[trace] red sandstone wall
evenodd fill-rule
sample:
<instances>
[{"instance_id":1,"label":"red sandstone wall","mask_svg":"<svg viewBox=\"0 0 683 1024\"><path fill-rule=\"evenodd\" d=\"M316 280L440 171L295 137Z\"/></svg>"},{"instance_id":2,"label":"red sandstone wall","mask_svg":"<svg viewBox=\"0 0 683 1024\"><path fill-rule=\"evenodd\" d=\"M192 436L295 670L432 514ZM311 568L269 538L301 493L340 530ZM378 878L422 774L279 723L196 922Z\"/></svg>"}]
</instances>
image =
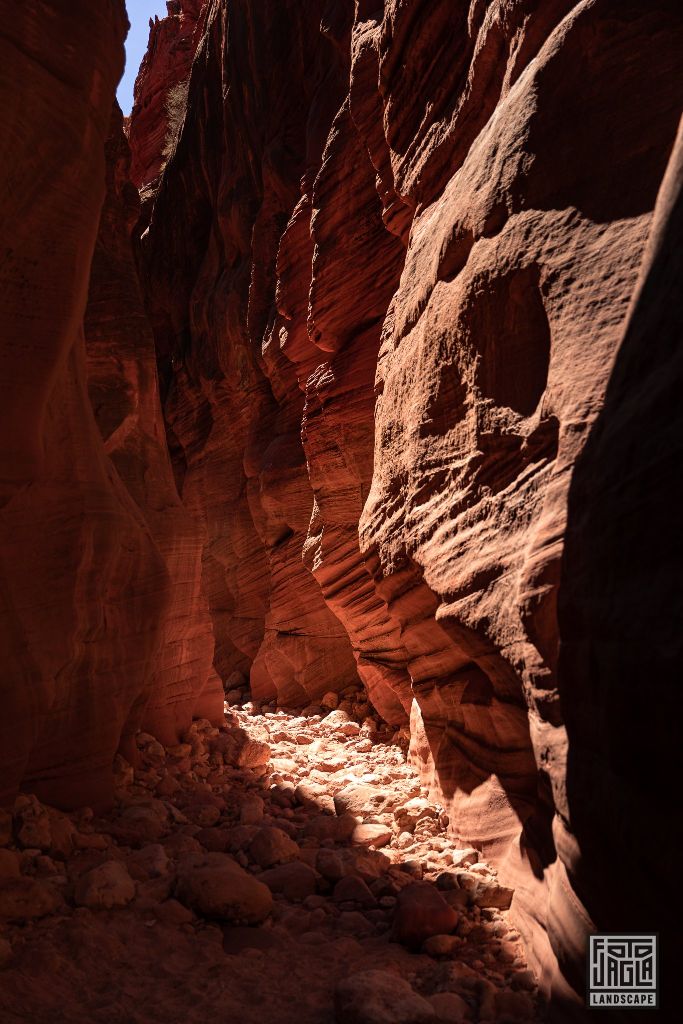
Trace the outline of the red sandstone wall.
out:
<instances>
[{"instance_id":1,"label":"red sandstone wall","mask_svg":"<svg viewBox=\"0 0 683 1024\"><path fill-rule=\"evenodd\" d=\"M44 33L45 5L30 0L2 22L0 172L9 246L3 256L0 430L0 632L3 654L0 799L8 800L21 783L52 803L106 802L113 754L141 722L167 739L196 714L218 710L217 673L250 672L254 695L301 704L362 677L379 712L399 725L410 715L412 757L450 812L452 834L483 846L512 883L521 927L558 1002L581 984L582 946L589 923L647 927L648 886L633 904L637 922L616 912L626 886L604 876L617 858L627 883L636 839L657 834L646 788L628 758L641 741L641 678L674 674L673 640L653 611L667 604L666 544L676 534L651 466L668 445L677 399L674 230L679 218L680 156L675 157L651 220L681 106L675 71L682 25L674 3L399 0L345 2L214 0L203 9L182 2L153 31L131 128L135 180L147 185L160 171L167 89L187 75L196 45L185 127L143 222L140 257L160 376L137 294L126 236L137 211L116 116L109 140L111 100L122 63L122 5L48 2L52 32ZM666 736L665 724L649 711L647 735ZM163 401L170 468L158 402ZM607 806L610 826L594 827Z\"/></svg>"},{"instance_id":2,"label":"red sandstone wall","mask_svg":"<svg viewBox=\"0 0 683 1024\"><path fill-rule=\"evenodd\" d=\"M131 113L129 134L133 155L130 171L130 178L138 188L155 180L159 175L162 165L164 147L168 131L168 114L167 103L169 91L188 78L197 43L201 33L200 15L203 0L167 0L168 15L164 18L150 19L150 34L147 53L143 59L135 84L133 109Z\"/></svg>"},{"instance_id":3,"label":"red sandstone wall","mask_svg":"<svg viewBox=\"0 0 683 1024\"><path fill-rule=\"evenodd\" d=\"M150 670L150 697L141 715L142 726L167 743L174 743L198 711L210 718L223 717L223 689L212 667L214 641L207 600L202 585L202 558L205 536L200 523L184 508L178 495L168 452L159 397L154 340L142 306L130 234L140 214L139 194L130 181L130 150L122 130L122 113L115 103L106 150L107 188L93 260L85 319L88 391L107 454L143 516L164 565L166 606L159 618L160 642Z\"/></svg>"},{"instance_id":4,"label":"red sandstone wall","mask_svg":"<svg viewBox=\"0 0 683 1024\"><path fill-rule=\"evenodd\" d=\"M581 857L572 858L572 885L588 904L598 930L660 930L662 955L661 977L676 978L678 914L675 901L663 898L678 855L660 790L663 780L676 779L681 725L671 711L682 656L681 597L677 568L680 545L680 514L668 486L679 472L683 453L683 407L679 399L683 382L683 317L680 300L683 287L683 121L660 189L639 275L603 405L572 476L558 609L561 645L558 679L568 738L566 805ZM647 844L660 851L647 871L642 856ZM622 896L630 884L633 895L626 901Z\"/></svg>"},{"instance_id":5,"label":"red sandstone wall","mask_svg":"<svg viewBox=\"0 0 683 1024\"><path fill-rule=\"evenodd\" d=\"M572 708L571 682L559 700L557 604L571 473L602 402L640 267L656 196L674 136L681 98L672 84L681 23L672 3L474 2L244 3L212 4L191 81L185 130L165 175L141 250L147 299L155 329L172 451L185 503L207 517L205 566L221 673L250 666L254 694L302 701L349 679L349 652L379 711L398 724L410 713L413 758L450 810L453 834L485 847L516 886L519 921L558 1001L576 985L593 894L574 886L580 855L567 798L565 705Z\"/></svg>"},{"instance_id":6,"label":"red sandstone wall","mask_svg":"<svg viewBox=\"0 0 683 1024\"><path fill-rule=\"evenodd\" d=\"M319 34L321 9L293 3L265 6L257 15L249 4L235 3L230 8L231 58L225 56L221 5L214 6L199 56L203 70L190 81L188 116L171 169L163 176L150 230L144 235L142 252L146 295L155 330L165 401L164 410L183 503L205 521L208 537L204 555L204 574L216 638L216 666L224 679L234 669L250 672L253 694L299 704L356 680L355 661L346 631L326 603L316 581L301 561L314 502L300 436L304 397L295 366L282 351L278 333L271 333L280 237L299 198L300 182L308 164L317 167L331 117L343 95L344 55ZM315 366L315 358L306 337L302 359ZM307 112L317 104L321 111L307 129ZM254 81L252 60L269 71ZM172 218L160 212L176 207Z\"/></svg>"},{"instance_id":7,"label":"red sandstone wall","mask_svg":"<svg viewBox=\"0 0 683 1024\"><path fill-rule=\"evenodd\" d=\"M132 752L131 735L143 725L173 743L195 715L222 716L222 687L212 667L213 637L201 575L204 533L181 503L174 483L159 400L154 343L140 300L129 233L140 212L137 192L128 179L130 157L118 106L110 122L114 90L123 65L124 7L113 1L99 5L49 3L52 30L45 33L46 5L23 4L19 15L3 20L1 46L3 223L9 246L3 252L1 375L0 632L2 639L2 713L0 728L0 800L10 802L20 783L57 806L104 805L110 799L112 761L118 748Z\"/></svg>"},{"instance_id":8,"label":"red sandstone wall","mask_svg":"<svg viewBox=\"0 0 683 1024\"><path fill-rule=\"evenodd\" d=\"M2 502L0 510L0 634L2 638L2 715L0 719L0 798L11 798L21 780L48 801L73 805L103 802L111 788L111 763L121 736L132 730L151 688L151 660L158 647L158 622L168 598L165 566L139 512L106 455L88 397L83 324L91 262L105 186L104 152L115 85L123 68L124 6L115 0L95 5L78 0L66 5L54 1L21 3L3 23L0 44L2 122L0 128L0 190L8 249L3 254L3 287L0 293L0 316L3 324L0 410Z\"/></svg>"}]
</instances>

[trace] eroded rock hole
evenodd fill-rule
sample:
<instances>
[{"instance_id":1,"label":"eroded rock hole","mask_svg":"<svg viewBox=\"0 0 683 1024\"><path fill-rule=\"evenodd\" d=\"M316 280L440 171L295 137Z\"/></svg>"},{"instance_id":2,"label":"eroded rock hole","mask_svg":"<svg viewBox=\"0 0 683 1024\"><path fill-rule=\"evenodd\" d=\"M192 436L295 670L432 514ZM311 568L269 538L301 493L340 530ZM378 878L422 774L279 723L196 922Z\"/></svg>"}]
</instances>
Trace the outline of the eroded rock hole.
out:
<instances>
[{"instance_id":1,"label":"eroded rock hole","mask_svg":"<svg viewBox=\"0 0 683 1024\"><path fill-rule=\"evenodd\" d=\"M471 336L479 348L480 360L477 369L477 382L484 397L492 400L495 405L507 407L525 417L533 414L546 387L551 343L550 328L539 285L539 268L533 264L481 282L482 292L474 309Z\"/></svg>"}]
</instances>

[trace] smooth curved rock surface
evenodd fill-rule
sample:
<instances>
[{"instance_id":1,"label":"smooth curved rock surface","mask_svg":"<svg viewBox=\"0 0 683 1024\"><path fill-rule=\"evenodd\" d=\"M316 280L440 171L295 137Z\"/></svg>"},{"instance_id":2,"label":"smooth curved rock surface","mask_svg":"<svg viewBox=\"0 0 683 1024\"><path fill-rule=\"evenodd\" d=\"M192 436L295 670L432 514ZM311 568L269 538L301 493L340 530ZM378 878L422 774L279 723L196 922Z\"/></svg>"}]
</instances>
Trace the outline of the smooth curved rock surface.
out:
<instances>
[{"instance_id":1,"label":"smooth curved rock surface","mask_svg":"<svg viewBox=\"0 0 683 1024\"><path fill-rule=\"evenodd\" d=\"M566 781L567 807L574 840L567 857L572 884L589 908L597 929L650 930L655 906L661 938L662 977L674 978L677 918L673 902L657 898L666 889L676 858L669 821L653 791L653 780L674 778L680 732L672 707L681 654L681 593L672 566L680 547L679 514L668 489L681 464L682 431L680 389L683 383L681 294L683 274L680 240L683 229L683 123L659 195L638 281L602 408L574 471L569 496L567 529L558 607L562 644L559 663L559 688L569 742ZM660 852L645 872L642 867L643 836ZM625 906L621 893L637 872L640 882ZM647 686L657 680L657 700L649 700ZM616 565L628 567L625 576L612 570ZM595 829L596 815L603 825Z\"/></svg>"},{"instance_id":2,"label":"smooth curved rock surface","mask_svg":"<svg viewBox=\"0 0 683 1024\"><path fill-rule=\"evenodd\" d=\"M204 552L204 575L216 640L215 667L224 679L234 670L250 671L253 697L299 704L352 684L358 676L349 637L301 559L314 503L300 437L304 394L297 382L296 366L285 356L271 327L280 237L296 205L308 160L315 168L337 103L343 95L343 59L319 34L320 11L293 3L258 8L238 2L225 14L220 4L210 8L207 26L189 88L188 113L175 155L161 181L150 224L141 241L141 258L148 309L154 325L171 450L183 503L204 520L209 537ZM217 133L231 140L244 137L249 143L224 153L214 145ZM267 81L254 78L253 60L270 69ZM304 333L304 359L315 365L307 338ZM232 39L228 59L224 32ZM251 83L246 108L242 92ZM259 130L250 135L244 119ZM306 110L312 110L308 133Z\"/></svg>"},{"instance_id":3,"label":"smooth curved rock surface","mask_svg":"<svg viewBox=\"0 0 683 1024\"><path fill-rule=\"evenodd\" d=\"M2 581L0 612L2 648L1 800L9 800L21 780L53 804L105 802L111 790L111 764L119 741L150 692L149 661L158 645L158 617L166 603L166 569L140 515L105 452L87 394L83 324L91 262L105 186L105 147L115 86L123 68L124 4L113 0L95 6L78 0L68 5L28 2L3 19L0 62L3 116L1 129L3 218L8 247L3 253L3 285L0 308L3 326L0 410L2 503L0 518Z\"/></svg>"},{"instance_id":4,"label":"smooth curved rock surface","mask_svg":"<svg viewBox=\"0 0 683 1024\"><path fill-rule=\"evenodd\" d=\"M57 34L43 41L45 8L29 2L2 36L6 116L4 123L5 226L14 246L4 254L2 412L2 621L3 651L2 800L10 800L20 782L56 805L107 804L112 790L112 764L117 748L132 753L131 737L142 724L174 743L196 714L222 720L222 685L212 668L213 636L201 576L204 533L177 497L159 401L154 343L140 299L129 234L140 212L137 192L128 179L130 158L118 106L110 120L114 88L123 63L124 5L111 2L91 18L83 5L52 5ZM80 65L64 56L74 45L85 54Z\"/></svg>"}]
</instances>

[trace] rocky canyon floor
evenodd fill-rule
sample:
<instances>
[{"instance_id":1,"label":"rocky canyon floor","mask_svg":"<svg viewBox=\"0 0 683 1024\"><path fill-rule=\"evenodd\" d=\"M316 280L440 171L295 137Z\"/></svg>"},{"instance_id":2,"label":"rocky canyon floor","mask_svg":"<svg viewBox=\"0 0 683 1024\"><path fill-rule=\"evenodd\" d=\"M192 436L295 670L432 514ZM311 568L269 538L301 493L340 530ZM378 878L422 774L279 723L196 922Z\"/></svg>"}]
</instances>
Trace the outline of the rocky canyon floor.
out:
<instances>
[{"instance_id":1,"label":"rocky canyon floor","mask_svg":"<svg viewBox=\"0 0 683 1024\"><path fill-rule=\"evenodd\" d=\"M224 727L196 720L182 743L166 749L150 734L137 735L138 766L116 759L116 807L104 818L86 810L68 816L21 794L11 814L0 811L0 1021L39 1024L158 1024L298 1022L302 1024L420 1024L428 1022L539 1021L544 1014L519 936L508 917L512 893L472 848L458 848L456 826L423 790L407 760L405 734L380 725L359 691L333 695L302 713L251 704L245 690L228 693Z\"/></svg>"}]
</instances>

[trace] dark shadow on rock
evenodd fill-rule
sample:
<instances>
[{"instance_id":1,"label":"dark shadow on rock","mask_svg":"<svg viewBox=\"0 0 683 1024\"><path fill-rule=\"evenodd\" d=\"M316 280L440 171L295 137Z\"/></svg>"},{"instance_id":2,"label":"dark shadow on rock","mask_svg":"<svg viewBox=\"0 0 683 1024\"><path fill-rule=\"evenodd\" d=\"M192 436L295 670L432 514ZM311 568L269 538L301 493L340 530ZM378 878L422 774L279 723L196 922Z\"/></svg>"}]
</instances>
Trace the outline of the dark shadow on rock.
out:
<instances>
[{"instance_id":1,"label":"dark shadow on rock","mask_svg":"<svg viewBox=\"0 0 683 1024\"><path fill-rule=\"evenodd\" d=\"M659 197L637 292L600 414L574 471L569 500L567 535L559 597L560 651L559 678L563 714L568 734L567 796L571 826L580 852L569 866L570 879L599 931L660 932L664 1009L666 1005L667 965L673 964L675 915L671 881L677 876L678 852L672 820L671 793L677 782L681 744L679 717L674 711L683 655L681 584L681 513L674 487L683 463L683 317L681 307L683 288L683 139L680 134Z\"/></svg>"}]
</instances>

